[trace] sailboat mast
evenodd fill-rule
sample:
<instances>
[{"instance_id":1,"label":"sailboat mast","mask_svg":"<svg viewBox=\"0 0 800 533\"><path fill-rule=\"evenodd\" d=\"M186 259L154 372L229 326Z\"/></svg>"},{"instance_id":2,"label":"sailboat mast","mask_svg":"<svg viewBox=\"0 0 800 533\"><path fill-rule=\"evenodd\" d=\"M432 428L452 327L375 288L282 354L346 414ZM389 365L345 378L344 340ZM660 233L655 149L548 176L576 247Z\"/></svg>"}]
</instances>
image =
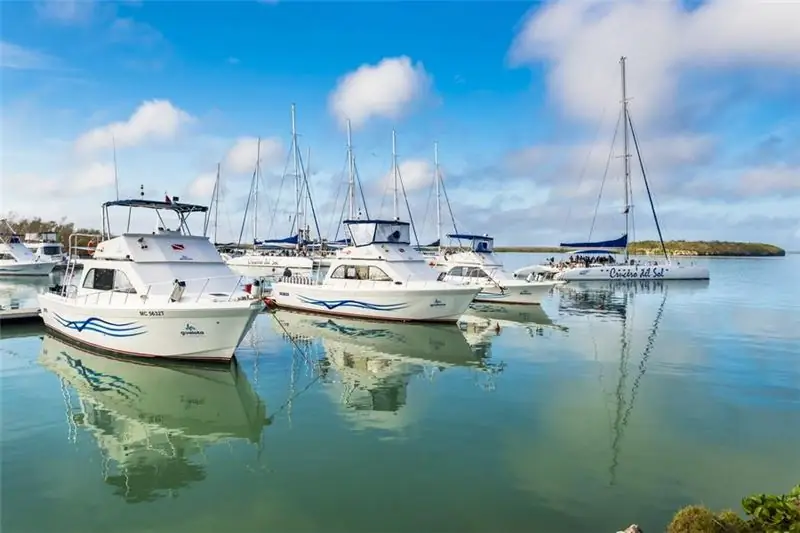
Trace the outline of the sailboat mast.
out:
<instances>
[{"instance_id":1,"label":"sailboat mast","mask_svg":"<svg viewBox=\"0 0 800 533\"><path fill-rule=\"evenodd\" d=\"M291 109L292 145L293 145L294 159L295 188L296 200L296 224L299 236L298 247L303 237L304 218L303 215L304 208L303 203L303 187L302 178L300 170L300 159L299 148L297 140L296 123L296 106L292 102Z\"/></svg>"},{"instance_id":2,"label":"sailboat mast","mask_svg":"<svg viewBox=\"0 0 800 533\"><path fill-rule=\"evenodd\" d=\"M392 151L393 173L393 200L394 220L399 220L398 195L398 169L397 165L396 142L396 133L394 129L392 131Z\"/></svg>"},{"instance_id":3,"label":"sailboat mast","mask_svg":"<svg viewBox=\"0 0 800 533\"><path fill-rule=\"evenodd\" d=\"M214 227L214 243L217 243L218 225L219 206L220 186L220 177L221 165L222 164L218 163L217 168L217 173L215 187L215 200Z\"/></svg>"},{"instance_id":4,"label":"sailboat mast","mask_svg":"<svg viewBox=\"0 0 800 533\"><path fill-rule=\"evenodd\" d=\"M348 185L349 219L354 220L356 215L355 188L355 168L352 148L351 127L351 123L349 119L347 121L347 140L348 162Z\"/></svg>"},{"instance_id":5,"label":"sailboat mast","mask_svg":"<svg viewBox=\"0 0 800 533\"><path fill-rule=\"evenodd\" d=\"M258 237L258 193L260 177L260 136L257 141L257 158L254 179L255 180L254 187L254 204L253 202L254 209L253 211L254 215L253 236L254 242Z\"/></svg>"},{"instance_id":6,"label":"sailboat mast","mask_svg":"<svg viewBox=\"0 0 800 533\"><path fill-rule=\"evenodd\" d=\"M623 156L624 166L625 218L625 231L626 239L625 258L627 263L629 256L628 240L630 233L630 211L632 206L630 205L631 193L630 163L629 138L628 105L626 82L626 56L620 57L622 87L623 125L623 132L624 154Z\"/></svg>"},{"instance_id":7,"label":"sailboat mast","mask_svg":"<svg viewBox=\"0 0 800 533\"><path fill-rule=\"evenodd\" d=\"M435 182L436 204L437 239L441 246L441 215L440 192L440 176L439 169L438 146L438 142L434 142L434 169L435 173L434 178Z\"/></svg>"}]
</instances>

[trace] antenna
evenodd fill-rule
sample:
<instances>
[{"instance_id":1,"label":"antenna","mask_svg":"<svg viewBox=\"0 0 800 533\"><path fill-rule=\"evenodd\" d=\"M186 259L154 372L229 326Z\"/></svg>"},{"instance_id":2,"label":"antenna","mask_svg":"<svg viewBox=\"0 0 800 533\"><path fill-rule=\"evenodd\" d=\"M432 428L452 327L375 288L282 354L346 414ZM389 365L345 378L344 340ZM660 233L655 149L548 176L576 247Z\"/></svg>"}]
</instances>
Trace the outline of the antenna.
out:
<instances>
[{"instance_id":1,"label":"antenna","mask_svg":"<svg viewBox=\"0 0 800 533\"><path fill-rule=\"evenodd\" d=\"M117 161L116 150L115 137L112 133L113 160L114 162L114 177L116 193L116 200L119 201L119 185L118 180Z\"/></svg>"},{"instance_id":2,"label":"antenna","mask_svg":"<svg viewBox=\"0 0 800 533\"><path fill-rule=\"evenodd\" d=\"M144 187L142 183L140 186L140 198L144 199Z\"/></svg>"}]
</instances>

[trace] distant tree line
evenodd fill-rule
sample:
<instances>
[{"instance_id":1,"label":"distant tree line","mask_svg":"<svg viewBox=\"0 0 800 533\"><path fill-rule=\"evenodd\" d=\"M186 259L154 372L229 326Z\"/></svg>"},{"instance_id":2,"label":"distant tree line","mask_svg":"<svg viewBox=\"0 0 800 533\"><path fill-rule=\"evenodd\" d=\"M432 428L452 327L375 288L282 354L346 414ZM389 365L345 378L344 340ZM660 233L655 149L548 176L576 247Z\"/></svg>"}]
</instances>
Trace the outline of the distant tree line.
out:
<instances>
[{"instance_id":1,"label":"distant tree line","mask_svg":"<svg viewBox=\"0 0 800 533\"><path fill-rule=\"evenodd\" d=\"M24 239L25 233L45 233L52 232L57 234L58 239L66 249L68 245L69 236L74 233L95 234L99 234L100 230L89 228L76 228L74 223L67 221L66 217L63 217L57 221L53 220L45 220L39 217L31 218L20 217L12 212L1 218L8 222L15 233ZM9 228L4 224L0 232L8 232ZM82 242L78 245L84 245L87 243Z\"/></svg>"},{"instance_id":2,"label":"distant tree line","mask_svg":"<svg viewBox=\"0 0 800 533\"><path fill-rule=\"evenodd\" d=\"M665 246L669 255L736 257L757 257L780 256L786 255L786 251L779 247L770 244L745 242L713 241L666 241ZM557 253L568 253L569 249L561 247L535 246L496 246L495 250L499 252ZM656 241L638 241L629 244L629 253L636 255L658 255L663 253L660 242Z\"/></svg>"}]
</instances>

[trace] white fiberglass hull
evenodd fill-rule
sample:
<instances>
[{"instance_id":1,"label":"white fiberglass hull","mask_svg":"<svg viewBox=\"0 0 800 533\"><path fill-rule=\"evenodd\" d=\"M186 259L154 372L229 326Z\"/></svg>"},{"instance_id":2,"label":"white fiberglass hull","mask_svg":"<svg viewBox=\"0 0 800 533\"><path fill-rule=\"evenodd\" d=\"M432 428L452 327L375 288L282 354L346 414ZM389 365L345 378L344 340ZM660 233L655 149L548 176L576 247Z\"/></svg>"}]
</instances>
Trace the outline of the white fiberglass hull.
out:
<instances>
[{"instance_id":1,"label":"white fiberglass hull","mask_svg":"<svg viewBox=\"0 0 800 533\"><path fill-rule=\"evenodd\" d=\"M656 265L612 265L568 268L556 274L555 279L567 281L624 280L706 280L710 279L708 268L695 265L682 265L665 263Z\"/></svg>"},{"instance_id":2,"label":"white fiberglass hull","mask_svg":"<svg viewBox=\"0 0 800 533\"><path fill-rule=\"evenodd\" d=\"M287 268L291 271L292 275L306 275L310 274L314 266L314 262L311 258L295 256L275 256L243 255L226 260L227 265L235 272L240 275L252 278L277 277L282 277Z\"/></svg>"},{"instance_id":3,"label":"white fiberglass hull","mask_svg":"<svg viewBox=\"0 0 800 533\"><path fill-rule=\"evenodd\" d=\"M392 286L377 290L374 283L365 283L366 287L362 288L356 283L351 286L336 286L279 282L272 284L272 297L277 307L287 308L316 313L367 319L386 320L409 322L448 322L455 323L466 310L478 291L479 287L434 286L442 282L435 282L423 288L416 288L405 286Z\"/></svg>"},{"instance_id":4,"label":"white fiberglass hull","mask_svg":"<svg viewBox=\"0 0 800 533\"><path fill-rule=\"evenodd\" d=\"M475 302L484 302L510 304L540 304L550 291L557 283L529 283L531 284L505 286L499 287L497 285L485 286L483 288L474 299Z\"/></svg>"},{"instance_id":5,"label":"white fiberglass hull","mask_svg":"<svg viewBox=\"0 0 800 533\"><path fill-rule=\"evenodd\" d=\"M125 356L199 360L213 362L230 362L235 350L263 307L261 300L242 300L238 301L192 304L172 303L160 306L132 307L88 304L82 299L68 298L52 293L38 295L44 325L55 332L90 348L108 351Z\"/></svg>"},{"instance_id":6,"label":"white fiberglass hull","mask_svg":"<svg viewBox=\"0 0 800 533\"><path fill-rule=\"evenodd\" d=\"M50 274L58 263L47 261L42 261L40 262L19 262L3 264L0 264L0 276L46 276Z\"/></svg>"}]
</instances>

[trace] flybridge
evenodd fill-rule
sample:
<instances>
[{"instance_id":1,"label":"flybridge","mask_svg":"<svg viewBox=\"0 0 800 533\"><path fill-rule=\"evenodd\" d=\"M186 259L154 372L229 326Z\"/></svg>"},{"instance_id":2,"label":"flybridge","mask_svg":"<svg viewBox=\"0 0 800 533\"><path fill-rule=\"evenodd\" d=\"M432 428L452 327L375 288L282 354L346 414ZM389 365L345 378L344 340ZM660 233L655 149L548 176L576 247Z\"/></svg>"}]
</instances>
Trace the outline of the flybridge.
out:
<instances>
[{"instance_id":1,"label":"flybridge","mask_svg":"<svg viewBox=\"0 0 800 533\"><path fill-rule=\"evenodd\" d=\"M130 233L131 219L134 208L154 210L158 220L157 234L169 234L192 235L186 220L192 213L205 213L209 210L207 206L179 202L179 198L176 196L171 198L165 197L165 201L138 199L119 200L107 202L102 205L103 219L103 226L102 230L104 238L110 238L112 234L110 225L109 208L114 207L125 207L129 209L125 233ZM171 230L162 216L162 212L174 212L177 216L177 229Z\"/></svg>"}]
</instances>

